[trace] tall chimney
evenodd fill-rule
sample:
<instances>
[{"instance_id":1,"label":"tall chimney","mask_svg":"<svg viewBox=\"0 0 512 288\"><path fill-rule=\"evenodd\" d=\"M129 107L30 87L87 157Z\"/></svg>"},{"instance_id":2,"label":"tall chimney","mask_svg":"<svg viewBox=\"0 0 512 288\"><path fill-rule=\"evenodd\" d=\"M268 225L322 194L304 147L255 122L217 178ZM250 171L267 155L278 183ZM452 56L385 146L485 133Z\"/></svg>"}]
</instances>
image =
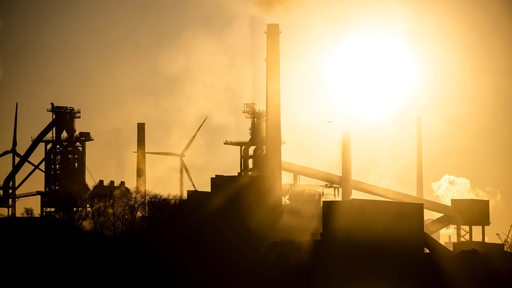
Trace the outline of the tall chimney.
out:
<instances>
[{"instance_id":1,"label":"tall chimney","mask_svg":"<svg viewBox=\"0 0 512 288\"><path fill-rule=\"evenodd\" d=\"M267 24L267 29L266 74L266 164L267 179L270 191L275 197L279 196L279 200L282 192L281 148L282 143L281 138L280 83L280 47L279 38L280 30L278 24Z\"/></svg>"},{"instance_id":2,"label":"tall chimney","mask_svg":"<svg viewBox=\"0 0 512 288\"><path fill-rule=\"evenodd\" d=\"M423 198L423 182L422 161L422 121L421 117L418 117L417 120L417 197L422 198Z\"/></svg>"},{"instance_id":3,"label":"tall chimney","mask_svg":"<svg viewBox=\"0 0 512 288\"><path fill-rule=\"evenodd\" d=\"M342 200L350 200L352 196L352 189L351 184L352 180L351 159L351 145L350 132L343 132L342 143L342 186L341 184L342 192Z\"/></svg>"},{"instance_id":4,"label":"tall chimney","mask_svg":"<svg viewBox=\"0 0 512 288\"><path fill-rule=\"evenodd\" d=\"M137 161L136 166L137 164L136 171L136 189L141 192L145 192L146 188L146 159L145 154L146 156L145 149L145 123L137 123Z\"/></svg>"}]
</instances>

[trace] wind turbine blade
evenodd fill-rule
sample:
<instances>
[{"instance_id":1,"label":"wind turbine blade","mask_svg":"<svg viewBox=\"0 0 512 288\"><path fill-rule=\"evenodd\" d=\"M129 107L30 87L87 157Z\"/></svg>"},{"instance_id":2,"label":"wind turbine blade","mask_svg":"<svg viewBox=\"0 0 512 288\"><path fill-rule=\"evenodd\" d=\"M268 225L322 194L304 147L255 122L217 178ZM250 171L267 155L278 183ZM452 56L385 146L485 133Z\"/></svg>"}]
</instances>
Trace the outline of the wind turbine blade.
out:
<instances>
[{"instance_id":1,"label":"wind turbine blade","mask_svg":"<svg viewBox=\"0 0 512 288\"><path fill-rule=\"evenodd\" d=\"M145 152L145 154L161 155L166 156L173 156L180 157L181 155L177 153L169 152Z\"/></svg>"},{"instance_id":2,"label":"wind turbine blade","mask_svg":"<svg viewBox=\"0 0 512 288\"><path fill-rule=\"evenodd\" d=\"M18 104L16 101L15 116L14 124L13 137L12 146L11 148L14 152L17 146L17 120L18 108Z\"/></svg>"},{"instance_id":3,"label":"wind turbine blade","mask_svg":"<svg viewBox=\"0 0 512 288\"><path fill-rule=\"evenodd\" d=\"M182 160L182 166L184 169L191 183L194 188L194 190L198 190L195 185L195 184L192 179L191 175L188 168L183 159Z\"/></svg>"},{"instance_id":4,"label":"wind turbine blade","mask_svg":"<svg viewBox=\"0 0 512 288\"><path fill-rule=\"evenodd\" d=\"M197 129L196 131L188 142L187 144L181 153L181 155L185 155L184 154L188 149L192 143L199 131L205 122L207 120L208 116L206 116L200 125Z\"/></svg>"}]
</instances>

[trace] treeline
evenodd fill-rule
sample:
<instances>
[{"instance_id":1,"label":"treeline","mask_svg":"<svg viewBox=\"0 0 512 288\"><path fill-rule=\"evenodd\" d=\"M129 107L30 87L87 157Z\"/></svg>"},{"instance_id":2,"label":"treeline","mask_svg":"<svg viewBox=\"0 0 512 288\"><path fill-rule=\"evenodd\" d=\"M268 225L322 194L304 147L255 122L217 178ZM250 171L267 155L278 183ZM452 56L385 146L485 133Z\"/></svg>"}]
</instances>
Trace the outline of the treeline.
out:
<instances>
[{"instance_id":1,"label":"treeline","mask_svg":"<svg viewBox=\"0 0 512 288\"><path fill-rule=\"evenodd\" d=\"M370 253L357 253L344 246L341 251L329 249L320 239L307 241L293 238L269 239L247 227L239 216L230 209L216 211L205 209L199 204L182 199L149 192L131 191L122 185L98 183L89 193L83 207L77 210L73 218L67 218L57 214L44 217L34 217L0 218L0 273L25 286L38 285L69 286L71 282L83 285L131 285L183 287L439 287L508 287L512 280L512 257L510 253L504 253L501 259L492 258L484 252L474 250L457 253L451 259L441 261L428 252L421 258L413 258L387 253L378 256ZM297 211L288 207L290 215L296 215Z\"/></svg>"}]
</instances>

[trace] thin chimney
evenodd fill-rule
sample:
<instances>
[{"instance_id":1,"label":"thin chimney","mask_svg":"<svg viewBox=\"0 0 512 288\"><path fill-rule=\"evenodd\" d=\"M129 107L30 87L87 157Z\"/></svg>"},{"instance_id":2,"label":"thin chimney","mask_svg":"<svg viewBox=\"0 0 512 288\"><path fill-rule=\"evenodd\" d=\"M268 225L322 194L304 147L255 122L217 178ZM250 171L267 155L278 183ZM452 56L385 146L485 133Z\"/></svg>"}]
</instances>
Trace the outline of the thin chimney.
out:
<instances>
[{"instance_id":1,"label":"thin chimney","mask_svg":"<svg viewBox=\"0 0 512 288\"><path fill-rule=\"evenodd\" d=\"M341 184L342 192L342 200L350 200L352 196L352 189L351 185L352 179L351 154L351 141L350 132L343 132L342 145L342 186Z\"/></svg>"},{"instance_id":2,"label":"thin chimney","mask_svg":"<svg viewBox=\"0 0 512 288\"><path fill-rule=\"evenodd\" d=\"M267 24L267 36L266 67L267 67L266 76L266 155L268 179L271 191L276 196L281 196L282 188L281 151L281 128L280 89L280 47L279 38L280 30L278 24Z\"/></svg>"},{"instance_id":3,"label":"thin chimney","mask_svg":"<svg viewBox=\"0 0 512 288\"><path fill-rule=\"evenodd\" d=\"M138 191L145 192L146 188L146 159L145 154L146 156L145 149L145 123L137 123L137 161L136 166L137 164L136 171L136 187Z\"/></svg>"},{"instance_id":4,"label":"thin chimney","mask_svg":"<svg viewBox=\"0 0 512 288\"><path fill-rule=\"evenodd\" d=\"M417 120L417 197L422 198L423 198L423 182L422 161L422 121L421 117L418 117Z\"/></svg>"}]
</instances>

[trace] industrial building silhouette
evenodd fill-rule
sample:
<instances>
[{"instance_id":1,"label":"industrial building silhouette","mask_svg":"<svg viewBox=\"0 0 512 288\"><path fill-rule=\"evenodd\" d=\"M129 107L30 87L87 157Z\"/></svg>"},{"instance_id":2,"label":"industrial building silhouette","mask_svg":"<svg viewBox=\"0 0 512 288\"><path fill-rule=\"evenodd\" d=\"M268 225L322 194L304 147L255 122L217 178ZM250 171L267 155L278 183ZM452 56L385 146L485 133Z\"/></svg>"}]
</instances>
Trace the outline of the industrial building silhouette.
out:
<instances>
[{"instance_id":1,"label":"industrial building silhouette","mask_svg":"<svg viewBox=\"0 0 512 288\"><path fill-rule=\"evenodd\" d=\"M1 207L10 210L9 217L0 218L2 257L1 271L7 275L35 275L21 280L38 284L65 284L64 278L90 285L103 281L120 285L139 283L169 285L173 287L495 287L506 287L512 283L512 254L504 249L504 243L485 243L485 227L490 225L489 201L476 199L453 199L450 206L415 196L351 179L350 133L343 134L342 153L342 176L281 160L281 137L279 81L279 24L267 24L267 94L265 110L258 110L254 103L245 104L243 112L251 122L249 141L225 141L225 145L239 147L240 169L236 175L213 175L210 180L211 191L188 190L185 197L161 209L153 207L157 202L148 202L146 214L140 217L142 225L110 237L85 231L69 220L89 209L82 200L87 197L101 199L122 190L120 198L133 194L123 183L106 185L102 181L90 191L85 181L85 143L93 140L89 132L76 132L74 120L78 118L80 111L72 107L51 105L52 119L13 166L2 185ZM45 189L29 195L16 193L21 183L16 183L16 176L40 143L45 144L45 158L34 169L45 163ZM41 196L41 217L16 217L15 204L17 197ZM145 154L144 125L137 123L137 190L145 190ZM316 190L299 181L300 177L315 179L342 193L334 199L324 201ZM448 225L456 225L457 238L452 247L443 246L434 235ZM374 200L352 198L352 189L383 198ZM431 221L425 221L424 210L430 210L443 215ZM282 184L282 172L293 173L294 183ZM289 203L282 203L285 192L292 197ZM472 227L480 227L481 236L474 235Z\"/></svg>"}]
</instances>

